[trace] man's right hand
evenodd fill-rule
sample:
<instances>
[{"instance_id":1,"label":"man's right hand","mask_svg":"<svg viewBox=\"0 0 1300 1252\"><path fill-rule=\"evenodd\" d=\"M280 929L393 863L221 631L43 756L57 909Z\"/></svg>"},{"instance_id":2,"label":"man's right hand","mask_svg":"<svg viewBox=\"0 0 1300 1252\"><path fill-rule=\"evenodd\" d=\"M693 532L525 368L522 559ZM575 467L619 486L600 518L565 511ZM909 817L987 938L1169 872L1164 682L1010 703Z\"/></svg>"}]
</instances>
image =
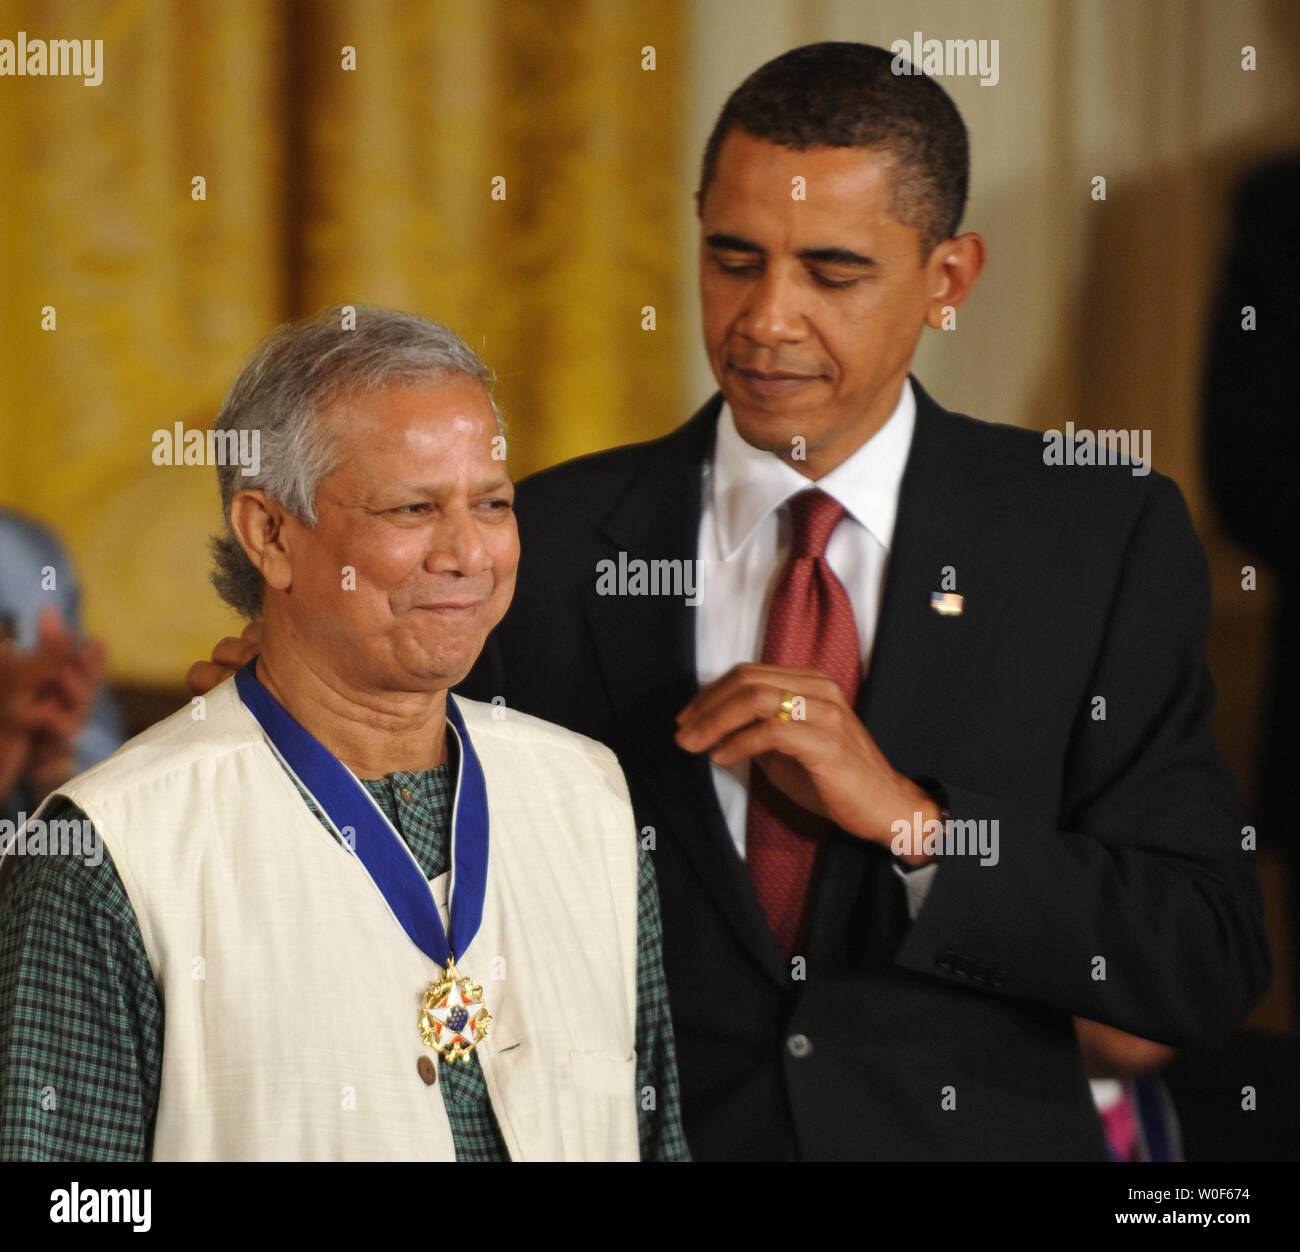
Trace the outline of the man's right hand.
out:
<instances>
[{"instance_id":1,"label":"man's right hand","mask_svg":"<svg viewBox=\"0 0 1300 1252\"><path fill-rule=\"evenodd\" d=\"M210 661L200 661L191 666L186 676L187 685L192 695L204 695L218 684L231 676L258 653L261 649L262 622L256 619L247 625L239 638L225 637L213 648Z\"/></svg>"}]
</instances>

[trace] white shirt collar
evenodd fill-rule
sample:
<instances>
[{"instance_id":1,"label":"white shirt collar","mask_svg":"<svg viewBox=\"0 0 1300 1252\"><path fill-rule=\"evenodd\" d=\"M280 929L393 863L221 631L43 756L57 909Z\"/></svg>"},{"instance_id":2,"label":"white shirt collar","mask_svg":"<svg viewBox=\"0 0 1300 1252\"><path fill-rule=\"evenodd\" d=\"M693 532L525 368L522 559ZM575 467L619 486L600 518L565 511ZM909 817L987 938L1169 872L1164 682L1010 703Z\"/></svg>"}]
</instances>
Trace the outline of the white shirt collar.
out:
<instances>
[{"instance_id":1,"label":"white shirt collar","mask_svg":"<svg viewBox=\"0 0 1300 1252\"><path fill-rule=\"evenodd\" d=\"M711 474L711 500L723 560L729 558L745 544L764 519L794 495L812 486L812 482L774 454L753 447L738 434L730 407L724 402L719 417ZM893 412L876 434L833 470L814 484L838 501L887 551L891 547L901 481L914 432L916 408L910 380L905 380Z\"/></svg>"}]
</instances>

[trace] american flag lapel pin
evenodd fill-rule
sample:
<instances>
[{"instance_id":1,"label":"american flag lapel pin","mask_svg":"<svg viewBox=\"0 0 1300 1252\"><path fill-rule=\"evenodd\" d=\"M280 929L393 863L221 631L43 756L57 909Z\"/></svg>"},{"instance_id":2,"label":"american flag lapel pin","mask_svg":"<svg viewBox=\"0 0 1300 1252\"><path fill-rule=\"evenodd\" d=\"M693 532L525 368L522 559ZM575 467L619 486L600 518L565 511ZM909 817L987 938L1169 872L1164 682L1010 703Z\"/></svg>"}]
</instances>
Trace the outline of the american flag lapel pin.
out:
<instances>
[{"instance_id":1,"label":"american flag lapel pin","mask_svg":"<svg viewBox=\"0 0 1300 1252\"><path fill-rule=\"evenodd\" d=\"M957 593L936 591L931 593L930 606L932 611L944 616L960 616L963 611L963 596Z\"/></svg>"}]
</instances>

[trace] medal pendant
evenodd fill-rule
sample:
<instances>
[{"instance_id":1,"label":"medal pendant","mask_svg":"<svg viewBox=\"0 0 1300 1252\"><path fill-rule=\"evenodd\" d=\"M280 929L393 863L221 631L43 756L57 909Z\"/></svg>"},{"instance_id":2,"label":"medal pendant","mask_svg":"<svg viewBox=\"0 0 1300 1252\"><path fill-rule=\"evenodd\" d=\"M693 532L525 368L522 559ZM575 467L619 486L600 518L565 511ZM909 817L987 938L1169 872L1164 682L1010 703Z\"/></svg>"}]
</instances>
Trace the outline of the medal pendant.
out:
<instances>
[{"instance_id":1,"label":"medal pendant","mask_svg":"<svg viewBox=\"0 0 1300 1252\"><path fill-rule=\"evenodd\" d=\"M419 1019L419 1030L423 1043L451 1062L459 1060L467 1062L470 1054L481 1040L487 1036L492 1019L483 999L481 986L466 978L457 977L454 960L449 960L441 978L426 989L424 1000L424 1010Z\"/></svg>"}]
</instances>

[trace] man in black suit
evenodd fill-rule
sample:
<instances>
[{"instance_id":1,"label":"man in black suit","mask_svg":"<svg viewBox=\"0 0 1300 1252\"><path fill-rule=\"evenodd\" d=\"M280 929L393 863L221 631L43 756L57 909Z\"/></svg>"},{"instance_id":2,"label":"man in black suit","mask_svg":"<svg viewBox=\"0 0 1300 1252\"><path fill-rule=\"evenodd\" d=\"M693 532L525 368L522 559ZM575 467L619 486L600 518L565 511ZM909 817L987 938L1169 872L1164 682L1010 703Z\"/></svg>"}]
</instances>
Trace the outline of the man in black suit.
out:
<instances>
[{"instance_id":1,"label":"man in black suit","mask_svg":"<svg viewBox=\"0 0 1300 1252\"><path fill-rule=\"evenodd\" d=\"M1242 848L1240 799L1210 737L1211 688L1202 657L1209 598L1204 560L1177 487L1145 466L1049 465L1039 435L944 412L908 373L918 337L967 297L984 263L980 237L957 233L967 190L966 130L946 93L875 47L828 43L790 52L756 71L729 99L707 147L698 199L705 340L721 392L668 437L572 461L524 480L515 498L523 549L514 601L463 690L553 720L612 745L621 759L659 882L687 1134L694 1159L1105 1159L1072 1019L1176 1046L1211 1044L1232 1031L1264 988L1270 972L1252 851ZM781 913L751 855L756 806L776 815L787 846L812 851L806 882ZM790 609L799 498L832 507L813 564L821 609ZM857 635L848 680L825 676ZM213 660L240 658L233 640Z\"/></svg>"},{"instance_id":2,"label":"man in black suit","mask_svg":"<svg viewBox=\"0 0 1300 1252\"><path fill-rule=\"evenodd\" d=\"M1241 847L1241 802L1210 735L1211 685L1202 659L1209 596L1203 557L1177 486L1147 468L1046 465L1041 436L944 412L907 373L921 330L964 301L984 262L978 235L956 235L966 193L966 133L952 102L930 78L894 73L886 51L833 43L794 51L759 69L728 101L708 146L698 199L705 340L721 392L669 437L565 463L521 482L516 502L524 551L514 603L467 683L469 693L557 721L613 745L626 769L645 837L655 848L688 1137L695 1159L1104 1158L1071 1018L1086 1018L1175 1046L1209 1045L1232 1031L1264 989L1270 972L1252 851ZM780 559L733 574L747 552L707 550L735 499L712 496L722 417L750 448L812 480L824 481L897 419L910 383L915 406L875 631L859 617L865 672L855 705L822 675L745 663L702 685L701 651L720 652L697 628L711 588L743 586L735 661L756 661ZM759 905L717 775L750 760L801 808L828 821L796 951L782 949ZM902 840L924 822L986 820L997 835L996 859ZM636 570L700 573L699 595L633 595ZM787 720L782 702L802 692L807 717ZM781 550L788 497L773 511Z\"/></svg>"}]
</instances>

